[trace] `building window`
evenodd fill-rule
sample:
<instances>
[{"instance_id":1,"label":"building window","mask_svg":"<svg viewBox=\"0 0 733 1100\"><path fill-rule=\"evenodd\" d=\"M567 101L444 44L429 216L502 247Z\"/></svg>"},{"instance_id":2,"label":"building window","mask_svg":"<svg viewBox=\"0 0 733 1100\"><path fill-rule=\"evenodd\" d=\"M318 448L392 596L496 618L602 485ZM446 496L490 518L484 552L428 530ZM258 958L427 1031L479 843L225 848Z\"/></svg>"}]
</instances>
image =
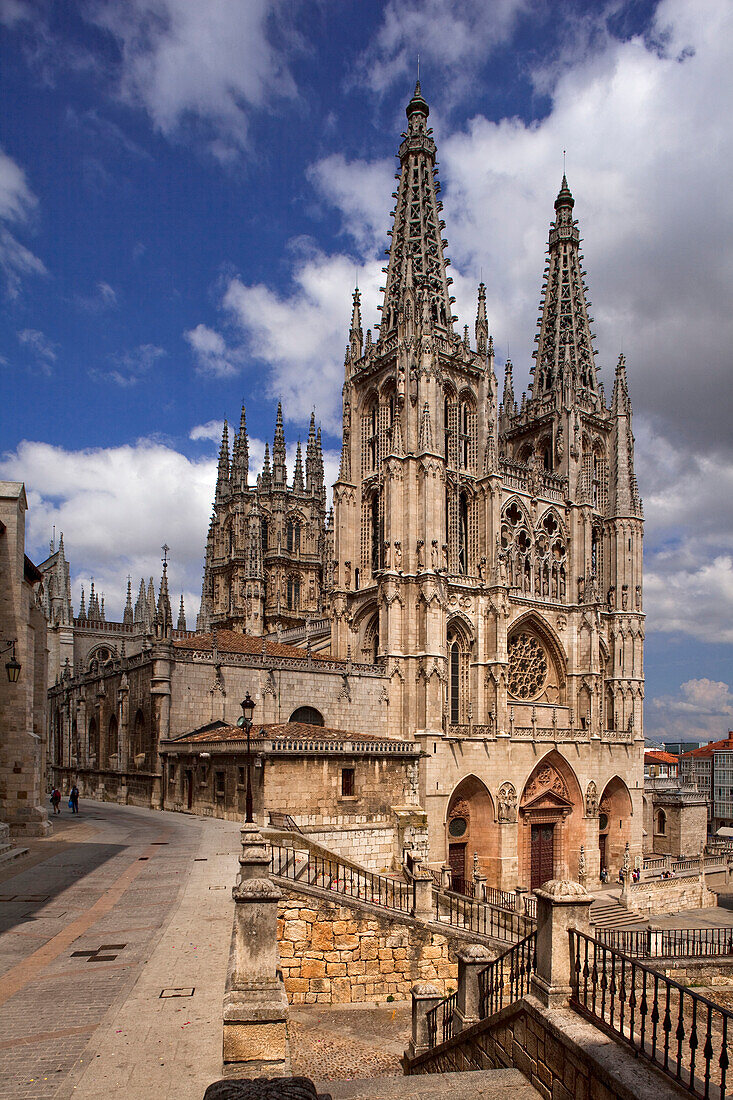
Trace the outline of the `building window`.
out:
<instances>
[{"instance_id":1,"label":"building window","mask_svg":"<svg viewBox=\"0 0 733 1100\"><path fill-rule=\"evenodd\" d=\"M666 814L663 810L659 810L657 814L657 834L662 836L666 835Z\"/></svg>"},{"instance_id":2,"label":"building window","mask_svg":"<svg viewBox=\"0 0 733 1100\"><path fill-rule=\"evenodd\" d=\"M465 493L461 493L459 500L459 540L458 573L465 576L468 572L468 501Z\"/></svg>"},{"instance_id":3,"label":"building window","mask_svg":"<svg viewBox=\"0 0 733 1100\"><path fill-rule=\"evenodd\" d=\"M372 497L371 504L371 565L373 574L381 568L382 562L382 545L379 500L379 496L376 492Z\"/></svg>"},{"instance_id":4,"label":"building window","mask_svg":"<svg viewBox=\"0 0 733 1100\"><path fill-rule=\"evenodd\" d=\"M355 794L355 769L352 767L346 767L341 769L341 797L353 797Z\"/></svg>"},{"instance_id":5,"label":"building window","mask_svg":"<svg viewBox=\"0 0 733 1100\"><path fill-rule=\"evenodd\" d=\"M261 522L261 541L262 549L263 553L267 551L268 547L268 521L264 518Z\"/></svg>"},{"instance_id":6,"label":"building window","mask_svg":"<svg viewBox=\"0 0 733 1100\"><path fill-rule=\"evenodd\" d=\"M287 579L286 593L287 605L287 610L298 610L300 598L300 580L298 576L291 575Z\"/></svg>"},{"instance_id":7,"label":"building window","mask_svg":"<svg viewBox=\"0 0 733 1100\"><path fill-rule=\"evenodd\" d=\"M222 770L216 770L214 778L214 788L215 798L219 800L223 800L225 796L225 772Z\"/></svg>"},{"instance_id":8,"label":"building window","mask_svg":"<svg viewBox=\"0 0 733 1100\"><path fill-rule=\"evenodd\" d=\"M368 444L369 464L370 470L375 470L377 465L378 433L378 407L375 401L368 415Z\"/></svg>"},{"instance_id":9,"label":"building window","mask_svg":"<svg viewBox=\"0 0 733 1100\"><path fill-rule=\"evenodd\" d=\"M324 718L320 711L311 706L302 706L294 710L289 719L290 722L295 722L320 727L324 727Z\"/></svg>"},{"instance_id":10,"label":"building window","mask_svg":"<svg viewBox=\"0 0 733 1100\"><path fill-rule=\"evenodd\" d=\"M238 767L238 787L243 788L245 785L246 780L244 767Z\"/></svg>"},{"instance_id":11,"label":"building window","mask_svg":"<svg viewBox=\"0 0 733 1100\"><path fill-rule=\"evenodd\" d=\"M293 553L298 553L300 549L300 526L296 521L288 520L286 527L286 547L288 552Z\"/></svg>"},{"instance_id":12,"label":"building window","mask_svg":"<svg viewBox=\"0 0 733 1100\"><path fill-rule=\"evenodd\" d=\"M458 643L454 642L450 649L450 712L451 724L458 724L460 713L460 654Z\"/></svg>"}]
</instances>

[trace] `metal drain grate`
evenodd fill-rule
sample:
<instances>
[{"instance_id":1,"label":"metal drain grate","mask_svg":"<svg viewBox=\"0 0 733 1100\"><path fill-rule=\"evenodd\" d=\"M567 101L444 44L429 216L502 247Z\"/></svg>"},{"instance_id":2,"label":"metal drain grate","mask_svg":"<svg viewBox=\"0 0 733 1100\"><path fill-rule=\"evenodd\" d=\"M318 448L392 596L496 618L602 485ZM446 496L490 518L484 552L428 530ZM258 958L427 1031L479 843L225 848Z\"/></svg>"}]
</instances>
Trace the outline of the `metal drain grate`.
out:
<instances>
[{"instance_id":1,"label":"metal drain grate","mask_svg":"<svg viewBox=\"0 0 733 1100\"><path fill-rule=\"evenodd\" d=\"M159 999L178 998L185 998L192 997L196 987L185 987L183 988L170 988L161 990L159 997Z\"/></svg>"}]
</instances>

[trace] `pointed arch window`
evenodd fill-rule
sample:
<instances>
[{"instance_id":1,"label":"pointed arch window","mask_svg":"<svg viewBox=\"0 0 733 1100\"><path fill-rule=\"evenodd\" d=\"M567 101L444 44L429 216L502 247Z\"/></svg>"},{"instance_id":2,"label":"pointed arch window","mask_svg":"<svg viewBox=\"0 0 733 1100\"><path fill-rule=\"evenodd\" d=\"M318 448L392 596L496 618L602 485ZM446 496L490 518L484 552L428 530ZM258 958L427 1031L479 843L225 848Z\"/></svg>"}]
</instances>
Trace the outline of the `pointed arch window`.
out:
<instances>
[{"instance_id":1,"label":"pointed arch window","mask_svg":"<svg viewBox=\"0 0 733 1100\"><path fill-rule=\"evenodd\" d=\"M267 551L268 547L268 522L266 519L262 519L261 524L261 544L263 553Z\"/></svg>"},{"instance_id":2,"label":"pointed arch window","mask_svg":"<svg viewBox=\"0 0 733 1100\"><path fill-rule=\"evenodd\" d=\"M369 466L371 470L375 470L377 466L378 440L378 404L374 402L369 411L367 420L368 434L368 444Z\"/></svg>"},{"instance_id":3,"label":"pointed arch window","mask_svg":"<svg viewBox=\"0 0 733 1100\"><path fill-rule=\"evenodd\" d=\"M468 573L469 549L469 516L468 499L466 493L461 492L459 499L459 511L458 570L459 574L464 575Z\"/></svg>"},{"instance_id":4,"label":"pointed arch window","mask_svg":"<svg viewBox=\"0 0 733 1100\"><path fill-rule=\"evenodd\" d=\"M460 629L451 628L448 633L447 642L448 668L448 719L451 725L465 724L470 719L470 664L471 642Z\"/></svg>"},{"instance_id":5,"label":"pointed arch window","mask_svg":"<svg viewBox=\"0 0 733 1100\"><path fill-rule=\"evenodd\" d=\"M300 577L292 574L287 577L286 592L287 610L298 610L300 605Z\"/></svg>"},{"instance_id":6,"label":"pointed arch window","mask_svg":"<svg viewBox=\"0 0 733 1100\"><path fill-rule=\"evenodd\" d=\"M97 760L99 752L99 734L96 720L93 716L88 723L88 750L90 758Z\"/></svg>"},{"instance_id":7,"label":"pointed arch window","mask_svg":"<svg viewBox=\"0 0 733 1100\"><path fill-rule=\"evenodd\" d=\"M371 566L373 574L382 567L382 522L380 514L380 499L378 493L374 493L371 500L370 510L371 542Z\"/></svg>"},{"instance_id":8,"label":"pointed arch window","mask_svg":"<svg viewBox=\"0 0 733 1100\"><path fill-rule=\"evenodd\" d=\"M291 553L299 553L300 549L300 539L301 529L298 520L288 519L286 527L286 543L287 551Z\"/></svg>"}]
</instances>

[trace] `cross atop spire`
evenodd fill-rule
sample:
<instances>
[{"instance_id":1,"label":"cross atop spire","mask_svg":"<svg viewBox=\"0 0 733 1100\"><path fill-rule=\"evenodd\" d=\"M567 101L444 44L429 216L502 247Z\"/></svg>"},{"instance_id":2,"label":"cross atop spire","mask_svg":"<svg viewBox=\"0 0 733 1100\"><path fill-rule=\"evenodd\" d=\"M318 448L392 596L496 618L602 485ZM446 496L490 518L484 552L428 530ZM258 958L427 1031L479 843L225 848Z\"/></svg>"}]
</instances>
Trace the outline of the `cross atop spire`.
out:
<instances>
[{"instance_id":1,"label":"cross atop spire","mask_svg":"<svg viewBox=\"0 0 733 1100\"><path fill-rule=\"evenodd\" d=\"M436 146L427 123L429 107L422 95L418 79L413 96L407 106L408 129L399 148L401 166L392 231L380 333L382 339L395 328L407 306L409 283L414 283L415 309L422 319L423 329L435 327L452 333L452 299L448 289L452 281L445 271L449 262L444 256L445 242L441 235L445 223L439 217L442 206L437 197L440 187L436 177Z\"/></svg>"}]
</instances>

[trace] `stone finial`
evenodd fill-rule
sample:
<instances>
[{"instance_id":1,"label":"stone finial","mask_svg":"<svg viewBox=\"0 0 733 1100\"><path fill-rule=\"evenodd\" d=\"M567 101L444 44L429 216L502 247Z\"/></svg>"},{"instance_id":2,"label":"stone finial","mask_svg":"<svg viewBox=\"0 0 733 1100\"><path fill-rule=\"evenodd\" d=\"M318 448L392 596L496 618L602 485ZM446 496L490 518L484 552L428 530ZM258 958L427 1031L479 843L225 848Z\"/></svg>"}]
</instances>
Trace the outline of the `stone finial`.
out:
<instances>
[{"instance_id":1,"label":"stone finial","mask_svg":"<svg viewBox=\"0 0 733 1100\"><path fill-rule=\"evenodd\" d=\"M574 903L579 899L589 898L590 896L584 887L579 882L570 880L549 880L534 892L538 895L541 894L558 902L566 901Z\"/></svg>"}]
</instances>

